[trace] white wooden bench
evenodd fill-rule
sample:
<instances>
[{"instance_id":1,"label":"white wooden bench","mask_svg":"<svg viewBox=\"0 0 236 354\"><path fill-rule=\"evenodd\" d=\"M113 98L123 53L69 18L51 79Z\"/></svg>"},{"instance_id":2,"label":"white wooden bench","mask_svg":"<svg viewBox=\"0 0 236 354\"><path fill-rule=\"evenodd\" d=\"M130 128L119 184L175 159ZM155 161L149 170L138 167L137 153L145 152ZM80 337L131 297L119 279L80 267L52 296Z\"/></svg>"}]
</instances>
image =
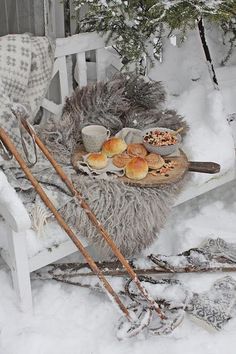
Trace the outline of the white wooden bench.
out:
<instances>
[{"instance_id":1,"label":"white wooden bench","mask_svg":"<svg viewBox=\"0 0 236 354\"><path fill-rule=\"evenodd\" d=\"M6 234L6 242L4 246L1 250L1 255L10 268L13 281L13 285L20 300L22 310L27 311L32 311L32 300L30 278L30 273L77 251L76 247L71 240L66 239L55 247L51 247L50 251L46 248L33 255L29 255L27 249L27 240L29 235L31 224L27 211L14 190L8 183L4 174L0 170L0 213L6 221L0 225L1 230L1 234ZM59 114L62 108L65 97L69 95L72 91L72 84L71 75L73 74L68 72L67 58L72 55L76 56L77 62L74 73L78 80L79 86L83 86L87 84L87 65L85 55L86 51L95 50L96 54L96 65L97 80L101 80L105 78L106 68L110 63L119 68L121 66L116 56L106 51L103 39L98 35L94 33L77 35L67 38L57 39L53 76L59 74L60 92L60 103L56 103L49 99L45 99L42 106L46 110L55 114ZM223 176L217 177L198 187L195 186L189 187L183 193L176 204L177 205L208 191L230 181L235 178L235 171L233 169Z\"/></svg>"}]
</instances>

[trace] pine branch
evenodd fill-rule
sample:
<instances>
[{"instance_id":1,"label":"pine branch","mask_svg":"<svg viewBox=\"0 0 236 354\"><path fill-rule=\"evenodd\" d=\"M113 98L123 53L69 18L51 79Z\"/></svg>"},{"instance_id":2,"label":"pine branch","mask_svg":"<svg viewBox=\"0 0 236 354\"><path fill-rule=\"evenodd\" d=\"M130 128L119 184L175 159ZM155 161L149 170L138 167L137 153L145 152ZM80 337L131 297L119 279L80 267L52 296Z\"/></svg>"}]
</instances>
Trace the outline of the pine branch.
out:
<instances>
[{"instance_id":1,"label":"pine branch","mask_svg":"<svg viewBox=\"0 0 236 354\"><path fill-rule=\"evenodd\" d=\"M177 30L182 32L182 38L186 37L188 30L196 28L196 22L200 25L199 18L207 20L220 26L224 23L229 23L235 19L236 9L236 0L224 0L220 1L200 0L176 0L171 2L166 0L157 1L153 0L125 1L109 0L104 1L100 0L74 0L78 9L85 4L90 8L80 25L82 31L97 31L101 33L108 32L112 38L114 44L126 63L139 63L143 56L149 57L149 45L153 45L154 54L154 58L160 59L162 55L162 50L161 39L167 37L167 33ZM230 56L233 50L233 45L230 39L230 49L228 55ZM203 32L202 39L204 42L204 28L198 30ZM212 63L207 59L213 73ZM214 73L213 78L215 85L217 80ZM208 51L204 44L205 52L208 57ZM158 38L158 41L153 41L152 38ZM165 31L160 29L162 25ZM228 56L223 61L228 60Z\"/></svg>"}]
</instances>

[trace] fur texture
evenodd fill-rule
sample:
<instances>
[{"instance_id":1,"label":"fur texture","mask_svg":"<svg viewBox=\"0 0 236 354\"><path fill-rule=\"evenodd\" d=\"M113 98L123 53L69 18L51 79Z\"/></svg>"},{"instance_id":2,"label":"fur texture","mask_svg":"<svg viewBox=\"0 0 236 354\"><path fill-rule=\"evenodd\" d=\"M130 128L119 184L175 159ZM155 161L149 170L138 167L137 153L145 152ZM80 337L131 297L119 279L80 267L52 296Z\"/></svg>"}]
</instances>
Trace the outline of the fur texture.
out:
<instances>
[{"instance_id":1,"label":"fur texture","mask_svg":"<svg viewBox=\"0 0 236 354\"><path fill-rule=\"evenodd\" d=\"M165 92L161 83L157 82L146 83L142 78L123 74L106 83L102 82L76 90L72 96L66 100L62 117L59 122L52 123L39 132L41 137L54 154L55 158L63 164L68 163L75 148L81 141L80 131L83 126L91 124L100 124L106 126L114 134L124 127L134 127L142 129L155 126L169 127L175 129L186 125L183 118L174 111L164 110ZM164 224L172 206L184 183L184 180L170 185L164 185L154 188L139 188L126 185L120 182L94 179L84 175L74 174L72 178L76 186L81 192L92 208L100 222L102 222L123 254L127 257L133 256L152 244L158 236L160 230ZM75 209L76 200L65 205L62 211L68 222L82 235L88 238L91 243L98 249L104 259L112 258L112 254L100 235L91 224L83 210L77 204Z\"/></svg>"},{"instance_id":2,"label":"fur texture","mask_svg":"<svg viewBox=\"0 0 236 354\"><path fill-rule=\"evenodd\" d=\"M107 82L100 82L92 85L88 85L80 89L77 88L71 97L67 98L63 111L63 115L60 119L56 119L39 131L40 134L49 148L54 152L59 160L64 163L68 163L77 144L81 142L81 130L84 126L92 124L99 124L107 126L111 130L111 134L115 134L124 127L130 127L142 129L155 126L170 127L177 129L183 126L187 131L187 126L182 116L178 115L176 111L172 110L166 110L164 107L166 95L164 88L161 82L146 82L144 78L129 74L118 74L111 80Z\"/></svg>"}]
</instances>

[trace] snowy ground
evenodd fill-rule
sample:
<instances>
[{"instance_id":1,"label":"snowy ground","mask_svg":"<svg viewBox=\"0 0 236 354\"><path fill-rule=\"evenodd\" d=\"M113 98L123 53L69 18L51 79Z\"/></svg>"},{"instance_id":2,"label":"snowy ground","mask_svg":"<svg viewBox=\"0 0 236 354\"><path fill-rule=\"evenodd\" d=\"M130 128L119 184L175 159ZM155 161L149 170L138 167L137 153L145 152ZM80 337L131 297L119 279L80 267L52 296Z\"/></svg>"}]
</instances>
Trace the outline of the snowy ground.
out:
<instances>
[{"instance_id":1,"label":"snowy ground","mask_svg":"<svg viewBox=\"0 0 236 354\"><path fill-rule=\"evenodd\" d=\"M14 293L11 286L10 275L3 264L0 269L1 298L0 305L0 354L121 354L166 353L170 354L187 353L195 354L201 352L205 354L216 354L225 352L235 354L235 340L236 318L231 320L221 332L210 332L192 321L186 317L183 324L170 335L159 337L141 335L135 338L121 342L115 338L116 326L119 315L105 296L94 293L89 290L52 281L33 281L34 315L25 315L19 311ZM169 222L161 234L159 240L152 248L151 252L164 252L168 254L175 253L199 244L207 236L220 237L231 242L235 240L236 230L236 182L233 182L174 209ZM192 274L178 277L193 290L200 292L208 289L213 281L223 276L222 274L206 274L202 275Z\"/></svg>"}]
</instances>

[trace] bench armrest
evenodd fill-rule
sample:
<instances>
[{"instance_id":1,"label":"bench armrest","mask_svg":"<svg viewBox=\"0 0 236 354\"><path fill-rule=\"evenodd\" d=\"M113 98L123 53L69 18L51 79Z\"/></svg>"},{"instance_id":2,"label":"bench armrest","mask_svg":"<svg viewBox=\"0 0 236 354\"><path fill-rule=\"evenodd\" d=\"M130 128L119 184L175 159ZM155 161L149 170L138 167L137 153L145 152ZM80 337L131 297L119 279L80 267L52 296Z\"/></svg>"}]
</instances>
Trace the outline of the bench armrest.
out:
<instances>
[{"instance_id":1,"label":"bench armrest","mask_svg":"<svg viewBox=\"0 0 236 354\"><path fill-rule=\"evenodd\" d=\"M4 173L0 169L0 213L3 217L8 225L16 232L24 231L31 227L31 221L26 209L14 189L9 183Z\"/></svg>"}]
</instances>

